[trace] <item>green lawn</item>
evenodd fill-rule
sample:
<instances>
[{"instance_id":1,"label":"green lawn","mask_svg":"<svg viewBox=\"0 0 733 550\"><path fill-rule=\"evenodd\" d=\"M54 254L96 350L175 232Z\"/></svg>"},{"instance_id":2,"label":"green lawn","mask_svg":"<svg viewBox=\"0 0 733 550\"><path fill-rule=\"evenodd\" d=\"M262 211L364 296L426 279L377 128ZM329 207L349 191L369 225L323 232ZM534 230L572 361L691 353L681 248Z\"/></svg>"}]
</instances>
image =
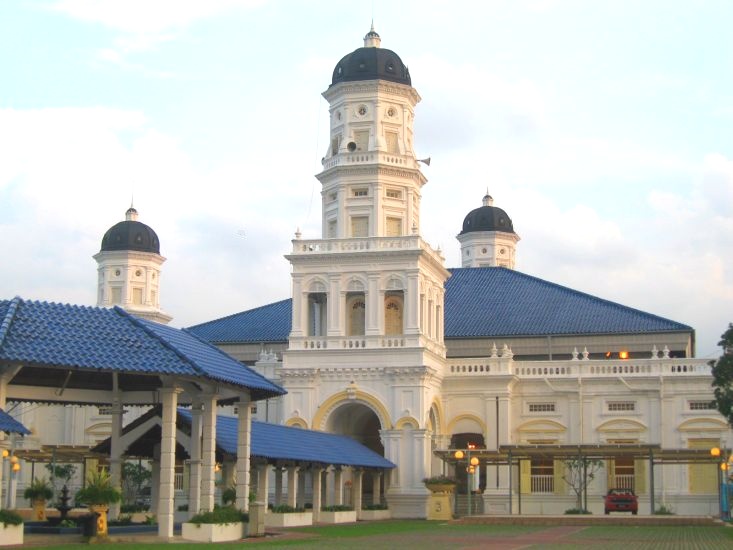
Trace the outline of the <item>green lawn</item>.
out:
<instances>
[{"instance_id":1,"label":"green lawn","mask_svg":"<svg viewBox=\"0 0 733 550\"><path fill-rule=\"evenodd\" d=\"M322 550L378 550L382 549L415 550L430 550L472 548L491 548L493 544L514 547L544 549L579 549L587 548L636 550L641 549L712 549L733 548L733 528L692 526L658 527L611 526L607 527L551 527L507 525L465 525L415 520L389 521L290 529L280 534L263 538L216 545L231 548L255 549L264 548L288 548ZM171 549L169 544L137 541L128 543L94 544L94 550L116 549L144 550ZM65 544L45 547L67 550L82 549L89 550L89 545ZM207 547L211 545L175 542L174 550Z\"/></svg>"}]
</instances>

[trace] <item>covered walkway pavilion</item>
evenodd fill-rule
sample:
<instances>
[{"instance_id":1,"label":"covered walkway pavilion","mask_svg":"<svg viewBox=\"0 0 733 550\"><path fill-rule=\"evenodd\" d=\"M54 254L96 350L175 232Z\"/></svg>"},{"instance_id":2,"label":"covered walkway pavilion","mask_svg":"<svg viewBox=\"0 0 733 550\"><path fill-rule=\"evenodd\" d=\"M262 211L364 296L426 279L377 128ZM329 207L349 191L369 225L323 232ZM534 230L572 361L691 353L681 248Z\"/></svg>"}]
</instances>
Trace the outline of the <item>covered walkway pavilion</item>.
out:
<instances>
[{"instance_id":1,"label":"covered walkway pavilion","mask_svg":"<svg viewBox=\"0 0 733 550\"><path fill-rule=\"evenodd\" d=\"M664 449L658 444L602 444L560 445L549 444L545 445L501 445L498 450L470 449L470 457L478 459L478 467L493 466L509 466L509 488L507 496L511 513L513 498L519 499L519 511L521 515L521 491L514 491L515 484L522 462L534 459L567 460L578 460L582 463L594 460L612 460L620 458L630 458L636 460L643 460L647 461L649 477L650 515L656 510L655 501L654 472L656 467L671 464L717 464L718 460L705 449ZM456 458L456 451L463 451L465 455L467 449L445 449L434 451L446 464L457 465L466 461L465 456L461 459ZM587 506L587 486L584 496L584 506Z\"/></svg>"},{"instance_id":2,"label":"covered walkway pavilion","mask_svg":"<svg viewBox=\"0 0 733 550\"><path fill-rule=\"evenodd\" d=\"M270 500L269 473L274 470L275 483L273 504L287 504L293 507L304 507L309 496L316 522L322 505L351 504L357 512L361 511L363 496L363 473L372 473L372 498L375 504L381 500L381 483L384 472L395 467L393 463L348 436L254 421L252 425L250 455L252 468L257 470L256 501L266 503ZM153 480L159 467L155 458L162 418L159 406L124 427L120 439L123 455L129 458L145 458L153 461ZM222 468L224 487L234 484L237 459L237 417L218 415L216 421L216 461ZM192 436L198 413L194 410L179 408L176 420L176 459L178 463L190 462L191 450L196 440ZM199 511L193 497L193 470L189 469L188 492L190 517ZM345 481L343 469L350 469L352 494L350 503L343 502ZM94 448L94 452L104 455L109 453L111 440L107 439ZM283 495L283 473L287 476L287 493ZM306 481L309 481L310 494L306 494Z\"/></svg>"},{"instance_id":3,"label":"covered walkway pavilion","mask_svg":"<svg viewBox=\"0 0 733 550\"><path fill-rule=\"evenodd\" d=\"M201 509L214 509L216 418L216 404L238 404L236 448L236 506L243 510L248 510L250 441L251 435L251 402L284 394L285 390L188 332L134 317L118 307L110 309L23 300L17 297L11 300L0 300L0 410L10 401L74 404L109 408L112 418L112 433L110 447L110 472L115 484L120 485L122 458L120 439L124 407L130 405L148 406L158 405L161 411L160 462L156 504L159 537L169 538L173 536L175 455L176 445L176 412L179 404L189 405L200 414L201 444L192 447L192 486L197 489ZM8 447L8 441L2 439L0 447Z\"/></svg>"}]
</instances>

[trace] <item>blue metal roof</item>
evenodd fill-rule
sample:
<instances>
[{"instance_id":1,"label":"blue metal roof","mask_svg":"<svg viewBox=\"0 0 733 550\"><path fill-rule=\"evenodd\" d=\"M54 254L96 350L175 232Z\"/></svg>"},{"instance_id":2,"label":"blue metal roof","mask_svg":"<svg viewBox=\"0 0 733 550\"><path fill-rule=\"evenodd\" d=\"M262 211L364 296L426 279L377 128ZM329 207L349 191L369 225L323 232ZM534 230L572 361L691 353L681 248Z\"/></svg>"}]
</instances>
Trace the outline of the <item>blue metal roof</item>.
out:
<instances>
[{"instance_id":1,"label":"blue metal roof","mask_svg":"<svg viewBox=\"0 0 733 550\"><path fill-rule=\"evenodd\" d=\"M17 421L8 414L1 409L0 410L0 432L11 433L18 433L24 435L29 435L31 432L19 422Z\"/></svg>"},{"instance_id":2,"label":"blue metal roof","mask_svg":"<svg viewBox=\"0 0 733 550\"><path fill-rule=\"evenodd\" d=\"M227 343L231 342L246 343L262 343L287 341L291 328L292 304L291 298L239 313L190 327L186 329L207 341L214 343Z\"/></svg>"},{"instance_id":3,"label":"blue metal roof","mask_svg":"<svg viewBox=\"0 0 733 550\"><path fill-rule=\"evenodd\" d=\"M453 268L445 286L445 338L498 337L518 336L592 334L620 334L666 332L690 332L694 329L689 326L612 302L510 269L489 267L485 268ZM291 328L292 300L285 300L191 327L189 331L210 342L220 344L227 343L286 342Z\"/></svg>"},{"instance_id":4,"label":"blue metal roof","mask_svg":"<svg viewBox=\"0 0 733 550\"><path fill-rule=\"evenodd\" d=\"M252 420L251 447L250 456L264 458L270 460L289 460L347 466L383 468L395 468L393 463L348 436L279 425ZM236 456L238 417L217 416L216 431L217 446L226 453ZM190 424L191 415L189 410L179 408L179 416Z\"/></svg>"},{"instance_id":5,"label":"blue metal roof","mask_svg":"<svg viewBox=\"0 0 733 550\"><path fill-rule=\"evenodd\" d=\"M451 268L451 276L446 283L445 316L445 338L591 334L621 334L663 332L692 331L691 327L562 286L506 268L493 267L489 268Z\"/></svg>"},{"instance_id":6,"label":"blue metal roof","mask_svg":"<svg viewBox=\"0 0 733 550\"><path fill-rule=\"evenodd\" d=\"M111 309L24 300L17 298L0 302L0 363L12 363L33 366L85 369L145 374L165 374L206 378L250 389L255 400L285 394L284 390L191 333L137 318L117 307Z\"/></svg>"}]
</instances>

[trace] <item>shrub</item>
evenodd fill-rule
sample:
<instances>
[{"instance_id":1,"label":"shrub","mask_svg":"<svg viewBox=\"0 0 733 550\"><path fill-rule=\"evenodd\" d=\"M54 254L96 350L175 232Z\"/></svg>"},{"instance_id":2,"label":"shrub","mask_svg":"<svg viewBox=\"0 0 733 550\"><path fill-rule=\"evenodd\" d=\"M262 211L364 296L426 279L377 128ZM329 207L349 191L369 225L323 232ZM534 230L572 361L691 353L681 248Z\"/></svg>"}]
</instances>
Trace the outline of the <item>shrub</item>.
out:
<instances>
[{"instance_id":1,"label":"shrub","mask_svg":"<svg viewBox=\"0 0 733 550\"><path fill-rule=\"evenodd\" d=\"M306 510L303 508L298 508L290 506L286 504L280 504L282 505L274 506L270 509L274 513L301 513Z\"/></svg>"},{"instance_id":2,"label":"shrub","mask_svg":"<svg viewBox=\"0 0 733 550\"><path fill-rule=\"evenodd\" d=\"M323 506L320 510L327 512L353 511L353 507L346 505L331 505L329 506Z\"/></svg>"},{"instance_id":3,"label":"shrub","mask_svg":"<svg viewBox=\"0 0 733 550\"><path fill-rule=\"evenodd\" d=\"M76 495L76 499L77 503L82 502L88 505L104 505L121 501L121 493L117 488L112 485L110 474L105 470L101 470L97 472L92 471L88 474L85 487L79 490Z\"/></svg>"},{"instance_id":4,"label":"shrub","mask_svg":"<svg viewBox=\"0 0 733 550\"><path fill-rule=\"evenodd\" d=\"M675 514L671 507L668 507L664 505L660 505L654 512L654 515L675 515Z\"/></svg>"},{"instance_id":5,"label":"shrub","mask_svg":"<svg viewBox=\"0 0 733 550\"><path fill-rule=\"evenodd\" d=\"M379 503L381 504L367 504L362 506L362 510L388 510L388 505Z\"/></svg>"},{"instance_id":6,"label":"shrub","mask_svg":"<svg viewBox=\"0 0 733 550\"><path fill-rule=\"evenodd\" d=\"M224 505L230 504L234 504L236 501L236 486L231 486L223 490L222 495L222 501Z\"/></svg>"},{"instance_id":7,"label":"shrub","mask_svg":"<svg viewBox=\"0 0 733 550\"><path fill-rule=\"evenodd\" d=\"M149 507L144 505L138 504L122 504L121 507L121 512L129 514L135 513L144 512L148 511Z\"/></svg>"},{"instance_id":8,"label":"shrub","mask_svg":"<svg viewBox=\"0 0 733 550\"><path fill-rule=\"evenodd\" d=\"M131 525L132 523L132 516L127 514L122 514L115 520L108 523L111 525L120 525L118 526Z\"/></svg>"},{"instance_id":9,"label":"shrub","mask_svg":"<svg viewBox=\"0 0 733 550\"><path fill-rule=\"evenodd\" d=\"M585 509L579 508L570 508L572 509L567 509L564 513L567 515L590 515L593 513Z\"/></svg>"},{"instance_id":10,"label":"shrub","mask_svg":"<svg viewBox=\"0 0 733 550\"><path fill-rule=\"evenodd\" d=\"M248 514L240 511L233 507L229 506L225 506L223 507L215 508L213 511L201 512L193 517L187 522L197 524L223 524L248 522Z\"/></svg>"},{"instance_id":11,"label":"shrub","mask_svg":"<svg viewBox=\"0 0 733 550\"><path fill-rule=\"evenodd\" d=\"M436 475L438 476L427 477L422 480L424 484L457 484L457 480L453 477L442 475Z\"/></svg>"},{"instance_id":12,"label":"shrub","mask_svg":"<svg viewBox=\"0 0 733 550\"><path fill-rule=\"evenodd\" d=\"M49 482L44 478L34 478L30 485L24 489L24 498L28 499L32 501L39 500L49 501L53 495L53 490Z\"/></svg>"},{"instance_id":13,"label":"shrub","mask_svg":"<svg viewBox=\"0 0 733 550\"><path fill-rule=\"evenodd\" d=\"M148 525L157 525L157 520L155 515L146 515L145 520L144 518L143 524Z\"/></svg>"},{"instance_id":14,"label":"shrub","mask_svg":"<svg viewBox=\"0 0 733 550\"><path fill-rule=\"evenodd\" d=\"M14 511L6 509L0 509L0 521L4 526L13 525L22 525L23 521L22 517Z\"/></svg>"}]
</instances>

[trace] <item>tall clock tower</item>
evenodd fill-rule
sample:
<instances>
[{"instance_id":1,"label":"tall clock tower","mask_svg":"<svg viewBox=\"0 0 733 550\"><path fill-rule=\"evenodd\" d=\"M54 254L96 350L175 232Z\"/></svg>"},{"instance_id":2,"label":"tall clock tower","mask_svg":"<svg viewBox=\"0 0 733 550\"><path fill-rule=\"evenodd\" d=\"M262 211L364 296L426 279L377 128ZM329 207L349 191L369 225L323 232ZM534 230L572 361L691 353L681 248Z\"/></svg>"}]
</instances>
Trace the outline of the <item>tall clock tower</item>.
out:
<instances>
[{"instance_id":1,"label":"tall clock tower","mask_svg":"<svg viewBox=\"0 0 733 550\"><path fill-rule=\"evenodd\" d=\"M289 424L352 435L398 465L384 486L394 516L411 517L424 515L427 493L421 481L432 469L431 445L439 434L439 391L445 360L443 336L444 284L449 275L441 255L420 237L420 198L426 181L414 151L414 113L420 97L412 85L409 69L395 52L381 47L381 37L372 29L364 38L364 45L343 57L334 68L331 84L323 94L330 106L330 145L322 161L323 170L317 177L322 185L322 236L317 239L303 239L297 233L291 254L293 303L292 327L280 377L289 394L283 398L283 417Z\"/></svg>"}]
</instances>

